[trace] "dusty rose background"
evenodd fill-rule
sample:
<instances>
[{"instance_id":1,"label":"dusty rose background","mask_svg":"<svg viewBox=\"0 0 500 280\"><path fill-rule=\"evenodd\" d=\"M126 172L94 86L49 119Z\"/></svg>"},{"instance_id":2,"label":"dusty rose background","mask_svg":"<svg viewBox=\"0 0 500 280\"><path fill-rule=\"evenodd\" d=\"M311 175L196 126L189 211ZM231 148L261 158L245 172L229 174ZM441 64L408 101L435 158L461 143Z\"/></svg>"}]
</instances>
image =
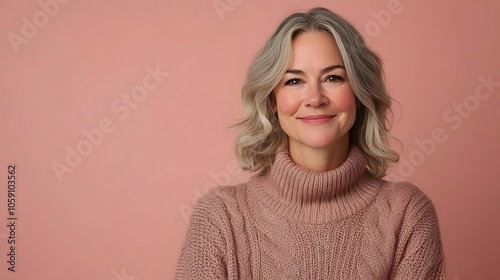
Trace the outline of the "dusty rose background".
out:
<instances>
[{"instance_id":1,"label":"dusty rose background","mask_svg":"<svg viewBox=\"0 0 500 280\"><path fill-rule=\"evenodd\" d=\"M216 184L231 184L244 181L248 176L237 168L232 150L235 133L225 128L241 115L239 92L247 67L257 50L282 19L291 12L321 5L332 9L351 20L363 33L385 62L388 87L396 100L394 132L403 142L401 164L392 168L390 179L412 181L431 197L438 211L450 279L500 279L497 267L499 249L500 177L498 170L499 143L500 67L499 2L494 0L464 1L441 0L313 1L284 0L274 1L224 0L186 1L70 1L66 0L12 1L0 1L0 66L0 278L8 280L85 279L122 280L171 279L184 237L191 207L197 198ZM7 164L17 163L17 273L7 272ZM156 69L161 73L155 76L149 73Z\"/></svg>"}]
</instances>

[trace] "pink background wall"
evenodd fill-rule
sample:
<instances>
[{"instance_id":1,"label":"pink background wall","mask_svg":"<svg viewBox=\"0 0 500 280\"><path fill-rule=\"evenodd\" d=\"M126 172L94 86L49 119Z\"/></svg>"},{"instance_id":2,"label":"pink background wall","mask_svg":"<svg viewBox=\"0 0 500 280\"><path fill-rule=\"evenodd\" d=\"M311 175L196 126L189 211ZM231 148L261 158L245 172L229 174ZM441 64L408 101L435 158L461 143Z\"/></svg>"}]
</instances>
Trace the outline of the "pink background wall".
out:
<instances>
[{"instance_id":1,"label":"pink background wall","mask_svg":"<svg viewBox=\"0 0 500 280\"><path fill-rule=\"evenodd\" d=\"M273 1L225 0L187 1L0 1L0 70L0 279L74 279L134 279L138 280L171 279L185 234L190 209L199 196L216 184L230 184L243 181L249 177L237 168L232 150L235 133L225 128L242 114L239 93L247 67L257 50L282 19L291 12L322 5L350 19L362 32L385 61L388 86L392 95L401 104L395 104L396 121L392 130L403 142L401 164L391 169L391 179L412 181L431 197L438 211L450 279L499 279L498 261L500 226L498 222L500 186L498 167L499 145L500 68L499 1L410 0L310 1L286 0ZM16 273L8 272L7 184L7 164L16 164Z\"/></svg>"}]
</instances>

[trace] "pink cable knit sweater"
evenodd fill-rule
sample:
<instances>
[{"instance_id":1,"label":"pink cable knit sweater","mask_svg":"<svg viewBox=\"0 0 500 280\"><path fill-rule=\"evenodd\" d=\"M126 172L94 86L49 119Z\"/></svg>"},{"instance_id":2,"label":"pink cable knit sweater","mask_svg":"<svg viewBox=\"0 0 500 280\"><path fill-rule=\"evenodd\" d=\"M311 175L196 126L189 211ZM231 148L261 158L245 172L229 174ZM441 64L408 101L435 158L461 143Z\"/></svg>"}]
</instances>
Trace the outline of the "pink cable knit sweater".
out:
<instances>
[{"instance_id":1,"label":"pink cable knit sweater","mask_svg":"<svg viewBox=\"0 0 500 280\"><path fill-rule=\"evenodd\" d=\"M192 215L185 243L177 266L176 279L330 279L446 279L444 259L437 216L433 204L425 194L410 183L392 183L371 178L366 171L366 159L355 146L350 151L348 158L339 168L325 172L313 172L295 165L285 149L278 153L270 172L253 176L249 182L235 186L224 186L216 188L199 200Z\"/></svg>"}]
</instances>

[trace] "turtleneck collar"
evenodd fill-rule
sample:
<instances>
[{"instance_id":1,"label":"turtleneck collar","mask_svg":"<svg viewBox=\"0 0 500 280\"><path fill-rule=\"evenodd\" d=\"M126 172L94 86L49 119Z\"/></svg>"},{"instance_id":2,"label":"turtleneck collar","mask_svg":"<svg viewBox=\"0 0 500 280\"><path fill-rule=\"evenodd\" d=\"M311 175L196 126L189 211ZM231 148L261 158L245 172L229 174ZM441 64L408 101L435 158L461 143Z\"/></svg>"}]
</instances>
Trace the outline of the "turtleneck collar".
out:
<instances>
[{"instance_id":1,"label":"turtleneck collar","mask_svg":"<svg viewBox=\"0 0 500 280\"><path fill-rule=\"evenodd\" d=\"M266 174L260 174L253 176L250 180L250 194L256 196L258 200L265 204L275 212L287 218L300 222L317 224L326 223L346 217L355 213L369 205L375 197L380 185L380 181L373 179L366 171L367 160L360 150L352 145L349 154L345 162L336 169L323 172L312 171L296 165L291 159L287 148L277 152L274 163Z\"/></svg>"}]
</instances>

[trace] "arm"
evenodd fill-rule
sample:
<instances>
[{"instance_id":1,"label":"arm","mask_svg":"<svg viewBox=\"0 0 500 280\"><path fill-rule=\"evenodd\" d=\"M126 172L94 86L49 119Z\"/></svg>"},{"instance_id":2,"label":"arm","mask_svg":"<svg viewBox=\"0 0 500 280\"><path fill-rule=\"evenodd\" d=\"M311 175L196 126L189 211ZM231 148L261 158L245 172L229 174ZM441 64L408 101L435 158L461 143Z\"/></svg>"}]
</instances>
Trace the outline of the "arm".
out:
<instances>
[{"instance_id":1,"label":"arm","mask_svg":"<svg viewBox=\"0 0 500 280\"><path fill-rule=\"evenodd\" d=\"M446 279L446 272L442 245L437 215L434 206L427 196L419 191L414 195L408 206L402 231L400 237L400 245L397 250L395 260L390 279L433 279Z\"/></svg>"},{"instance_id":2,"label":"arm","mask_svg":"<svg viewBox=\"0 0 500 280\"><path fill-rule=\"evenodd\" d=\"M221 231L216 225L216 221L223 217L217 217L217 207L209 197L206 196L201 198L194 208L186 237L177 266L175 280L188 279L194 279L198 280L207 279L227 279L226 260L223 249L224 247L224 240Z\"/></svg>"}]
</instances>

